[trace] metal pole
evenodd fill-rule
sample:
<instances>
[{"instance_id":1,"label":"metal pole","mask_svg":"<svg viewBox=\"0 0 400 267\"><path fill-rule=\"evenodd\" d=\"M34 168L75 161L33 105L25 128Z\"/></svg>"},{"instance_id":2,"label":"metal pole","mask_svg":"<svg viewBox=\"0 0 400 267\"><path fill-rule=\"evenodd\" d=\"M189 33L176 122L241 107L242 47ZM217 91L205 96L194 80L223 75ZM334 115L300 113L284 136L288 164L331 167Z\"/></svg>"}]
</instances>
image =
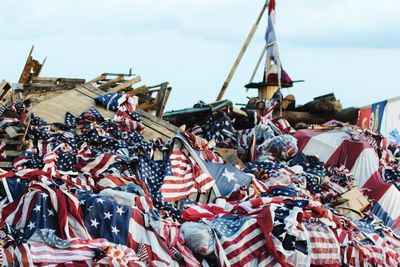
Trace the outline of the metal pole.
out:
<instances>
[{"instance_id":1,"label":"metal pole","mask_svg":"<svg viewBox=\"0 0 400 267\"><path fill-rule=\"evenodd\" d=\"M268 0L264 5L258 17L249 34L239 53L221 89L216 100L216 101L220 101L223 97L228 86L231 81L242 58L249 44L252 39L264 13L268 6L269 2Z\"/></svg>"}]
</instances>

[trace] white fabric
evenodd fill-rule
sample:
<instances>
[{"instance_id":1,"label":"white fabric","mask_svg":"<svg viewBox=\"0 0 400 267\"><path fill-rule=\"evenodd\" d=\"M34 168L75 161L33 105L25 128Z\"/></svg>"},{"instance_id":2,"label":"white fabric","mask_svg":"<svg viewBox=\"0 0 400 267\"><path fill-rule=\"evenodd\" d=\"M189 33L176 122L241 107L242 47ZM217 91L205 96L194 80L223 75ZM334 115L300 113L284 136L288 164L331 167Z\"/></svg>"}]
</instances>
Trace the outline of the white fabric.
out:
<instances>
[{"instance_id":1,"label":"white fabric","mask_svg":"<svg viewBox=\"0 0 400 267\"><path fill-rule=\"evenodd\" d=\"M373 148L365 148L360 154L357 159L351 171L351 172L354 176L355 180L355 184L361 188L369 179L379 168L379 159L376 153Z\"/></svg>"},{"instance_id":2,"label":"white fabric","mask_svg":"<svg viewBox=\"0 0 400 267\"><path fill-rule=\"evenodd\" d=\"M386 129L385 134L386 132L386 137L388 137L390 132L396 129L400 132L400 100L396 101L390 102L388 102L386 108Z\"/></svg>"},{"instance_id":3,"label":"white fabric","mask_svg":"<svg viewBox=\"0 0 400 267\"><path fill-rule=\"evenodd\" d=\"M347 132L339 130L341 131L328 131L320 134L311 138L303 149L303 153L307 155L317 155L322 161L326 163L342 143L347 136Z\"/></svg>"},{"instance_id":4,"label":"white fabric","mask_svg":"<svg viewBox=\"0 0 400 267\"><path fill-rule=\"evenodd\" d=\"M392 220L396 220L400 215L399 201L400 199L400 191L392 184L390 187L381 198L378 202L384 211L386 211Z\"/></svg>"}]
</instances>

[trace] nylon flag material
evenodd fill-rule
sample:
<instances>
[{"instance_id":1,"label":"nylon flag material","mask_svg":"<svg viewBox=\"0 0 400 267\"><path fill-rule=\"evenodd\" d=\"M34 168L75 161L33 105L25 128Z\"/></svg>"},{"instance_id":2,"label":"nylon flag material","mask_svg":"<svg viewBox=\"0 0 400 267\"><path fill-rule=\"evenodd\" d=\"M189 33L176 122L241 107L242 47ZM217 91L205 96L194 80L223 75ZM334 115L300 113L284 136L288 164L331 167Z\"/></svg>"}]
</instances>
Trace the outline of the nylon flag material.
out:
<instances>
[{"instance_id":1,"label":"nylon flag material","mask_svg":"<svg viewBox=\"0 0 400 267\"><path fill-rule=\"evenodd\" d=\"M303 224L306 230L308 235L311 254L311 264L321 266L340 266L340 248L337 240L333 232L329 228L328 226L322 223L314 222L305 222Z\"/></svg>"},{"instance_id":2,"label":"nylon flag material","mask_svg":"<svg viewBox=\"0 0 400 267\"><path fill-rule=\"evenodd\" d=\"M268 57L275 62L278 66L278 72L280 69L280 61L276 35L275 28L275 7L276 3L275 0L271 0L269 1L268 10L268 24L265 36L266 44L267 42L267 47Z\"/></svg>"},{"instance_id":3,"label":"nylon flag material","mask_svg":"<svg viewBox=\"0 0 400 267\"><path fill-rule=\"evenodd\" d=\"M170 166L167 167L167 171L160 191L163 195L165 201L170 202L184 199L192 193L201 192L207 192L211 188L214 183L214 181L212 177L201 169L192 157L182 151L173 151L170 156Z\"/></svg>"},{"instance_id":4,"label":"nylon flag material","mask_svg":"<svg viewBox=\"0 0 400 267\"><path fill-rule=\"evenodd\" d=\"M216 191L217 196L229 196L233 192L237 190L243 186L249 186L252 181L252 176L238 169L231 164L208 163L204 162L205 166L210 174L214 179L216 184L216 189L214 186L214 190Z\"/></svg>"},{"instance_id":5,"label":"nylon flag material","mask_svg":"<svg viewBox=\"0 0 400 267\"><path fill-rule=\"evenodd\" d=\"M400 100L396 101L390 102L387 103L386 118L386 136L388 137L389 141L393 143L400 144Z\"/></svg>"},{"instance_id":6,"label":"nylon flag material","mask_svg":"<svg viewBox=\"0 0 400 267\"><path fill-rule=\"evenodd\" d=\"M216 219L210 222L216 233L217 238L216 247L217 252L220 256L220 261L224 260L229 263L230 266L243 266L259 256L265 251L265 245L266 243L262 232L258 226L256 218L250 217L251 216L245 217L232 216L230 217L225 217ZM220 266L224 266L223 262L220 262Z\"/></svg>"},{"instance_id":7,"label":"nylon flag material","mask_svg":"<svg viewBox=\"0 0 400 267\"><path fill-rule=\"evenodd\" d=\"M370 129L374 132L379 132L381 129L382 122L383 118L383 114L386 106L387 101L382 101L372 105L370 124Z\"/></svg>"},{"instance_id":8,"label":"nylon flag material","mask_svg":"<svg viewBox=\"0 0 400 267\"><path fill-rule=\"evenodd\" d=\"M370 129L370 125L371 115L372 110L371 107L366 107L368 108L360 109L359 113L358 124L359 127L367 129Z\"/></svg>"}]
</instances>

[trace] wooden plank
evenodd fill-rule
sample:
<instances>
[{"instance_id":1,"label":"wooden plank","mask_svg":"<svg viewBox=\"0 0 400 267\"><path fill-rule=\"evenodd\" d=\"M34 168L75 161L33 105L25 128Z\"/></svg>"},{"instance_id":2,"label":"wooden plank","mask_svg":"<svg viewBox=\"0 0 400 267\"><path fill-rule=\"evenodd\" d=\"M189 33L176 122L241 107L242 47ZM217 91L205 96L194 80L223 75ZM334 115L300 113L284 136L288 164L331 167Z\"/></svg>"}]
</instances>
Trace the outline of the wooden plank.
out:
<instances>
[{"instance_id":1,"label":"wooden plank","mask_svg":"<svg viewBox=\"0 0 400 267\"><path fill-rule=\"evenodd\" d=\"M122 84L110 89L107 91L108 93L119 92L123 90L128 88L134 84L139 82L141 81L141 77L139 76L137 76L132 79L127 81Z\"/></svg>"},{"instance_id":2,"label":"wooden plank","mask_svg":"<svg viewBox=\"0 0 400 267\"><path fill-rule=\"evenodd\" d=\"M128 95L133 96L139 94L140 94L148 92L148 87L147 89L146 85L143 85L139 87L134 89L127 92Z\"/></svg>"},{"instance_id":3,"label":"wooden plank","mask_svg":"<svg viewBox=\"0 0 400 267\"><path fill-rule=\"evenodd\" d=\"M160 118L162 117L162 115L165 105L165 98L167 94L168 83L167 82L162 84L160 89L157 95L156 112L156 116Z\"/></svg>"},{"instance_id":4,"label":"wooden plank","mask_svg":"<svg viewBox=\"0 0 400 267\"><path fill-rule=\"evenodd\" d=\"M88 82L92 83L96 83L105 79L106 79L106 76L102 74L102 75L99 76Z\"/></svg>"},{"instance_id":5,"label":"wooden plank","mask_svg":"<svg viewBox=\"0 0 400 267\"><path fill-rule=\"evenodd\" d=\"M14 157L21 151L10 150L6 150L5 152L7 157Z\"/></svg>"},{"instance_id":6,"label":"wooden plank","mask_svg":"<svg viewBox=\"0 0 400 267\"><path fill-rule=\"evenodd\" d=\"M0 81L0 91L3 91L0 94L0 101L6 96L11 88L11 84L8 82L4 80L5 81Z\"/></svg>"},{"instance_id":7,"label":"wooden plank","mask_svg":"<svg viewBox=\"0 0 400 267\"><path fill-rule=\"evenodd\" d=\"M32 54L34 49L34 45L33 44L30 51L25 64L23 70L19 79L19 83L23 83L27 82L30 75L30 68L29 64L32 59Z\"/></svg>"},{"instance_id":8,"label":"wooden plank","mask_svg":"<svg viewBox=\"0 0 400 267\"><path fill-rule=\"evenodd\" d=\"M269 1L267 1L263 6L261 11L257 18L256 22L255 22L240 51L222 87L218 95L216 100L222 100L226 90L230 83L243 56L249 44L253 37L264 13L267 8Z\"/></svg>"},{"instance_id":9,"label":"wooden plank","mask_svg":"<svg viewBox=\"0 0 400 267\"><path fill-rule=\"evenodd\" d=\"M98 85L98 89L102 90L106 90L116 83L117 83L124 80L124 77L122 76L117 76L117 77L108 81L103 84L102 83L99 87Z\"/></svg>"},{"instance_id":10,"label":"wooden plank","mask_svg":"<svg viewBox=\"0 0 400 267\"><path fill-rule=\"evenodd\" d=\"M9 162L3 161L1 162L0 163L0 168L7 169L12 168L12 162Z\"/></svg>"},{"instance_id":11,"label":"wooden plank","mask_svg":"<svg viewBox=\"0 0 400 267\"><path fill-rule=\"evenodd\" d=\"M146 118L142 118L143 123L148 126L145 126L161 134L169 137L173 137L176 133L176 131L172 131L169 129L158 124L157 124L150 120Z\"/></svg>"},{"instance_id":12,"label":"wooden plank","mask_svg":"<svg viewBox=\"0 0 400 267\"><path fill-rule=\"evenodd\" d=\"M146 102L139 105L138 107L141 109L146 110L156 105L157 103L158 102L154 99L155 100L150 100Z\"/></svg>"}]
</instances>

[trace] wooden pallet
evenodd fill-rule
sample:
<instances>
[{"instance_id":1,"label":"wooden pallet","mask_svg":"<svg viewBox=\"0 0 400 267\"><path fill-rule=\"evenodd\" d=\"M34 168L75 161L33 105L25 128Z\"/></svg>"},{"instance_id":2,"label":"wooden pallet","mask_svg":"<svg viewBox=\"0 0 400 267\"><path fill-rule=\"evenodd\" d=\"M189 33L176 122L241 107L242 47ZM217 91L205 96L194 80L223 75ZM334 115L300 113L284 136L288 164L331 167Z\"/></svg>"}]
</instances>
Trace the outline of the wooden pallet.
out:
<instances>
[{"instance_id":1,"label":"wooden pallet","mask_svg":"<svg viewBox=\"0 0 400 267\"><path fill-rule=\"evenodd\" d=\"M16 155L21 152L24 147L25 140L29 126L31 121L31 117L32 107L28 107L28 112L25 120L22 125L19 129L16 136L11 138L4 129L0 133L0 137L1 141L5 143L5 150L6 158L0 160L0 168L5 169L3 170L8 170L12 169L12 162Z\"/></svg>"}]
</instances>

